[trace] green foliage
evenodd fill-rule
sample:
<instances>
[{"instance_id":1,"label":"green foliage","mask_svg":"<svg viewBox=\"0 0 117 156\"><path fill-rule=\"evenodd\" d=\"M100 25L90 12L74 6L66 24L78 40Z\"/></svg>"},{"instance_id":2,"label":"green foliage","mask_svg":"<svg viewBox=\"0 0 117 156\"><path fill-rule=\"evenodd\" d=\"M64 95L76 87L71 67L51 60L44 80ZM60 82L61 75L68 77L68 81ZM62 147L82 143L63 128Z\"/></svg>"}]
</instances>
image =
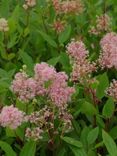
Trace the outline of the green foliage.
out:
<instances>
[{"instance_id":1,"label":"green foliage","mask_svg":"<svg viewBox=\"0 0 117 156\"><path fill-rule=\"evenodd\" d=\"M20 156L28 156L26 155L31 156L35 156L36 150L36 142L30 141L28 142L24 145L24 146L21 151Z\"/></svg>"},{"instance_id":2,"label":"green foliage","mask_svg":"<svg viewBox=\"0 0 117 156\"><path fill-rule=\"evenodd\" d=\"M59 36L59 40L60 44L61 44L67 41L69 38L71 31L71 26L69 25L65 28L64 32L62 32Z\"/></svg>"},{"instance_id":3,"label":"green foliage","mask_svg":"<svg viewBox=\"0 0 117 156\"><path fill-rule=\"evenodd\" d=\"M63 140L69 144L75 146L79 148L82 148L82 143L72 138L68 137L62 137L62 141Z\"/></svg>"},{"instance_id":4,"label":"green foliage","mask_svg":"<svg viewBox=\"0 0 117 156\"><path fill-rule=\"evenodd\" d=\"M56 42L48 35L45 33L41 31L39 31L40 35L42 36L45 41L47 41L47 43L56 48L57 46Z\"/></svg>"},{"instance_id":5,"label":"green foliage","mask_svg":"<svg viewBox=\"0 0 117 156\"><path fill-rule=\"evenodd\" d=\"M103 141L110 155L111 156L116 156L117 154L117 147L115 143L111 137L109 136L107 132L103 131L102 132Z\"/></svg>"},{"instance_id":6,"label":"green foliage","mask_svg":"<svg viewBox=\"0 0 117 156\"><path fill-rule=\"evenodd\" d=\"M94 143L96 140L98 136L99 130L99 128L97 127L93 129L88 133L87 140L89 145Z\"/></svg>"},{"instance_id":7,"label":"green foliage","mask_svg":"<svg viewBox=\"0 0 117 156\"><path fill-rule=\"evenodd\" d=\"M0 116L3 107L6 106L13 105L28 115L36 111L41 111L45 105L51 107L51 115L45 117L48 124L51 119L52 124L46 127L46 125L42 119L41 124L37 123L39 127L45 131L41 139L35 141L32 139L27 139L25 135L27 127L32 129L36 126L27 122L24 123L15 130L1 125L1 115L0 118L0 156L47 156L51 155L56 156L117 156L117 99L108 95L107 90L113 79L117 80L117 73L115 68L100 68L99 57L102 50L100 46L100 41L107 32L106 30L100 31L102 32L96 35L90 33L89 31L92 26L96 27L96 16L105 13L112 18L110 31L117 32L117 0L81 0L83 4L83 12L81 13L71 12L67 14L56 12L51 0L37 0L35 6L24 9L23 5L26 4L26 0L0 0L0 19L5 18L8 23L9 30L7 32L0 30ZM53 102L48 97L48 95L43 97L41 96L36 97L28 102L19 100L18 95L12 92L11 85L17 72L24 70L28 74L29 78L34 76L34 67L36 63L40 63L45 62L52 66L54 66L57 72L65 72L68 76L68 86L74 86L75 92L68 104L68 108L64 108L60 113L60 108L55 109L53 106ZM86 59L89 61L96 63L96 70L91 74L82 77L82 81L79 79L73 82L71 78L73 68L74 70L73 62L73 58L69 57L66 46L73 40L77 41L81 41L85 44L86 48L89 52L89 54ZM46 81L44 85L45 89L49 88L51 81ZM63 121L63 116L65 115L64 121L70 126L67 127ZM65 114L62 111L67 111L71 116ZM83 75L84 70L81 70L79 75ZM117 87L113 92L117 95ZM81 67L86 63L82 62ZM53 119L53 113L56 114ZM70 0L62 0L66 2ZM55 25L57 21L59 25ZM79 63L78 59L75 63ZM61 23L63 27L61 29ZM114 44L116 45L116 40Z\"/></svg>"},{"instance_id":8,"label":"green foliage","mask_svg":"<svg viewBox=\"0 0 117 156\"><path fill-rule=\"evenodd\" d=\"M101 99L102 98L104 97L106 88L109 86L109 82L108 78L107 73L103 73L103 74L98 76L99 84L97 88L97 92L95 93L97 93L97 97Z\"/></svg>"},{"instance_id":9,"label":"green foliage","mask_svg":"<svg viewBox=\"0 0 117 156\"><path fill-rule=\"evenodd\" d=\"M111 98L109 98L107 102L105 104L103 110L103 115L108 118L109 118L113 115L114 111L115 108L113 99Z\"/></svg>"},{"instance_id":10,"label":"green foliage","mask_svg":"<svg viewBox=\"0 0 117 156\"><path fill-rule=\"evenodd\" d=\"M6 153L6 156L12 156L10 155L15 156L16 156L16 154L13 150L11 146L7 143L2 141L0 141L0 146L2 150Z\"/></svg>"},{"instance_id":11,"label":"green foliage","mask_svg":"<svg viewBox=\"0 0 117 156\"><path fill-rule=\"evenodd\" d=\"M97 112L96 108L93 106L94 105L86 101L82 104L81 108L81 112L85 113L87 115L95 115Z\"/></svg>"}]
</instances>

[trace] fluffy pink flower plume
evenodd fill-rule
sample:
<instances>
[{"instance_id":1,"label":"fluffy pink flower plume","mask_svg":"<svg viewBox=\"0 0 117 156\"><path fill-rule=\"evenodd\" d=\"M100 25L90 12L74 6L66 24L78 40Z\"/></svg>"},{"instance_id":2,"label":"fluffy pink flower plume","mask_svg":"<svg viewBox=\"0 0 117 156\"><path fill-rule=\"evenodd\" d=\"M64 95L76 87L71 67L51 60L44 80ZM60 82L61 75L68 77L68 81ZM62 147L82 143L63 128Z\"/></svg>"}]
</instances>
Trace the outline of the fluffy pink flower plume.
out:
<instances>
[{"instance_id":1,"label":"fluffy pink flower plume","mask_svg":"<svg viewBox=\"0 0 117 156\"><path fill-rule=\"evenodd\" d=\"M78 63L74 63L73 66L71 76L72 81L77 82L78 81L83 82L86 78L90 78L90 74L94 71L96 70L95 63L93 63L95 62L91 63L87 60L83 60L85 61L81 63L82 62Z\"/></svg>"},{"instance_id":2,"label":"fluffy pink flower plume","mask_svg":"<svg viewBox=\"0 0 117 156\"><path fill-rule=\"evenodd\" d=\"M56 0L52 0L53 4L54 7L57 13L60 14L65 13L63 14L74 13L81 13L83 10L83 5L80 0L70 0L64 1Z\"/></svg>"},{"instance_id":3,"label":"fluffy pink flower plume","mask_svg":"<svg viewBox=\"0 0 117 156\"><path fill-rule=\"evenodd\" d=\"M112 81L109 87L106 91L107 95L111 96L112 97L117 101L117 80L113 80L113 83Z\"/></svg>"},{"instance_id":4,"label":"fluffy pink flower plume","mask_svg":"<svg viewBox=\"0 0 117 156\"><path fill-rule=\"evenodd\" d=\"M61 72L57 73L54 67L50 66L49 65L45 63L40 63L42 64L37 64L35 67L35 77L37 80L37 81L41 79L42 80L45 82L45 81L49 81L51 80L49 87L46 89L48 94L48 96L52 101L54 103L58 106L63 106L61 105L67 104L68 101L70 101L70 98L73 93L74 93L74 89L72 87L68 87L67 84L68 76L63 72Z\"/></svg>"},{"instance_id":5,"label":"fluffy pink flower plume","mask_svg":"<svg viewBox=\"0 0 117 156\"><path fill-rule=\"evenodd\" d=\"M27 73L21 72L20 72L16 74L15 77L15 78L12 83L11 89L19 98L20 99L23 101L27 102L35 97L36 93L37 86L36 85L36 81L32 78L27 78L29 77L25 74Z\"/></svg>"},{"instance_id":6,"label":"fluffy pink flower plume","mask_svg":"<svg viewBox=\"0 0 117 156\"><path fill-rule=\"evenodd\" d=\"M51 80L55 77L56 71L54 67L50 66L46 63L43 62L39 64L36 64L34 68L35 74L35 78L38 82L38 80L46 81Z\"/></svg>"},{"instance_id":7,"label":"fluffy pink flower plume","mask_svg":"<svg viewBox=\"0 0 117 156\"><path fill-rule=\"evenodd\" d=\"M42 62L43 63L37 64L35 65L34 69L35 73L34 78L36 80L37 84L37 93L35 94L40 95L44 96L42 95L47 95L48 91L49 90L45 87L45 83L49 81L50 81L51 84L51 82L54 78L56 74L56 71L54 67L50 66L46 63Z\"/></svg>"},{"instance_id":8,"label":"fluffy pink flower plume","mask_svg":"<svg viewBox=\"0 0 117 156\"><path fill-rule=\"evenodd\" d=\"M52 102L54 102L57 106L61 107L62 105L63 107L66 106L66 105L71 99L72 94L76 91L75 90L73 87L68 87L67 82L68 78L66 74L63 72L59 72L58 74L57 72L55 79L50 87L49 94L50 99L51 97Z\"/></svg>"},{"instance_id":9,"label":"fluffy pink flower plume","mask_svg":"<svg viewBox=\"0 0 117 156\"><path fill-rule=\"evenodd\" d=\"M39 64L36 64L34 68L34 73L35 71L34 77L30 78L23 72L18 73L15 75L15 79L13 80L11 88L13 92L17 95L20 100L27 102L30 100L34 99L37 96L46 96L57 106L62 106L66 104L70 101L71 97L74 92L74 88L72 87L68 87L67 83L68 77L64 72L56 72L55 68L51 66L50 66L46 63L43 62Z\"/></svg>"},{"instance_id":10,"label":"fluffy pink flower plume","mask_svg":"<svg viewBox=\"0 0 117 156\"><path fill-rule=\"evenodd\" d=\"M113 32L109 33L108 33L102 38L100 43L102 51L99 57L99 62L101 67L104 68L110 68L115 67L113 68L117 69L117 34Z\"/></svg>"},{"instance_id":11,"label":"fluffy pink flower plume","mask_svg":"<svg viewBox=\"0 0 117 156\"><path fill-rule=\"evenodd\" d=\"M96 19L96 26L92 26L90 30L88 31L92 34L93 34L97 35L101 33L101 32L105 32L106 30L106 32L110 31L111 23L111 18L106 14L102 14L104 15L97 16Z\"/></svg>"},{"instance_id":12,"label":"fluffy pink flower plume","mask_svg":"<svg viewBox=\"0 0 117 156\"><path fill-rule=\"evenodd\" d=\"M3 107L1 112L0 115L0 125L4 127L8 127L12 129L16 129L17 127L21 125L24 120L24 114L25 116L24 112L23 112L19 110L17 109L19 108L17 108L12 105L10 106L5 106Z\"/></svg>"},{"instance_id":13,"label":"fluffy pink flower plume","mask_svg":"<svg viewBox=\"0 0 117 156\"><path fill-rule=\"evenodd\" d=\"M76 61L84 60L87 56L88 55L88 51L87 51L85 46L83 42L81 41L76 41L73 39L67 46L67 51L68 55Z\"/></svg>"},{"instance_id":14,"label":"fluffy pink flower plume","mask_svg":"<svg viewBox=\"0 0 117 156\"><path fill-rule=\"evenodd\" d=\"M72 81L82 81L85 77L89 76L92 72L96 70L95 63L90 63L88 59L87 60L88 55L88 51L87 51L85 46L83 42L82 41L78 41L72 40L71 43L68 44L67 48L67 52L69 56L72 63L72 70L71 77Z\"/></svg>"}]
</instances>

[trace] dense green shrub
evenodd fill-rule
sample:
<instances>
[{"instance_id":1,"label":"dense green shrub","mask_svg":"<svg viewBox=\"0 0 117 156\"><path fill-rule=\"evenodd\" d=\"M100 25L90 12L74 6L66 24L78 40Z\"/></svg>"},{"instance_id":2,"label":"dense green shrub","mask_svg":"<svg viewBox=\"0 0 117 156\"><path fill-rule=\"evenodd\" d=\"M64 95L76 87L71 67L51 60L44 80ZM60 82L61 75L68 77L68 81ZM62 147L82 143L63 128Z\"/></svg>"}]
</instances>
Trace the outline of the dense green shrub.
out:
<instances>
[{"instance_id":1,"label":"dense green shrub","mask_svg":"<svg viewBox=\"0 0 117 156\"><path fill-rule=\"evenodd\" d=\"M1 0L0 3L0 156L47 156L51 155L56 156L117 156L117 108L116 104L117 100L117 39L117 20L116 16L117 12L117 0L111 0L64 0Z\"/></svg>"}]
</instances>

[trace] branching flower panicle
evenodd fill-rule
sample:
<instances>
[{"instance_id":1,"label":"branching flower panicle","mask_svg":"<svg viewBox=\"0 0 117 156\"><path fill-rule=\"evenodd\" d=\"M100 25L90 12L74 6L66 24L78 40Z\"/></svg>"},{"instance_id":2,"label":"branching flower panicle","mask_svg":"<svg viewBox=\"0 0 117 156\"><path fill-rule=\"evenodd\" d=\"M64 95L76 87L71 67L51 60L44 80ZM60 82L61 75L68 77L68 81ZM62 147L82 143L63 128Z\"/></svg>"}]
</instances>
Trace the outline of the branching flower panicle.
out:
<instances>
[{"instance_id":1,"label":"branching flower panicle","mask_svg":"<svg viewBox=\"0 0 117 156\"><path fill-rule=\"evenodd\" d=\"M70 58L72 66L72 70L71 77L72 81L76 82L79 81L81 82L82 80L87 78L91 76L90 75L93 71L97 70L96 69L94 61L92 64L88 59L88 51L87 51L85 46L83 42L82 41L78 41L72 40L71 43L68 44L67 48L67 52Z\"/></svg>"},{"instance_id":2,"label":"branching flower panicle","mask_svg":"<svg viewBox=\"0 0 117 156\"><path fill-rule=\"evenodd\" d=\"M101 53L99 57L99 63L102 68L113 68L117 69L117 34L113 32L109 33L108 33L101 39L100 43L102 52Z\"/></svg>"},{"instance_id":3,"label":"branching flower panicle","mask_svg":"<svg viewBox=\"0 0 117 156\"><path fill-rule=\"evenodd\" d=\"M111 28L111 19L107 14L103 14L99 16L96 16L96 26L91 26L90 30L89 31L91 34L98 35L101 33L106 32L110 32Z\"/></svg>"}]
</instances>

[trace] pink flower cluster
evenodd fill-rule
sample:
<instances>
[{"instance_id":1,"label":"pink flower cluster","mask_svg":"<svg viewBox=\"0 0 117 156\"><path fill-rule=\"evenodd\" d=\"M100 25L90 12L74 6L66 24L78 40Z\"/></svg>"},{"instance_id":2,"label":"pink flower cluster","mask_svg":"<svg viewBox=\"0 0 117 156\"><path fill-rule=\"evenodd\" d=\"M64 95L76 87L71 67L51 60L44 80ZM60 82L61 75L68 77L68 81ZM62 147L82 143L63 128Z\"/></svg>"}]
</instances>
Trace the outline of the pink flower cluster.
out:
<instances>
[{"instance_id":1,"label":"pink flower cluster","mask_svg":"<svg viewBox=\"0 0 117 156\"><path fill-rule=\"evenodd\" d=\"M56 20L53 25L54 30L58 33L60 33L64 30L65 26L64 28L64 22L59 20Z\"/></svg>"},{"instance_id":2,"label":"pink flower cluster","mask_svg":"<svg viewBox=\"0 0 117 156\"><path fill-rule=\"evenodd\" d=\"M67 49L67 51L68 55L76 61L84 60L87 56L88 55L88 51L87 51L85 46L83 42L81 41L77 41L73 40L68 44Z\"/></svg>"},{"instance_id":3,"label":"pink flower cluster","mask_svg":"<svg viewBox=\"0 0 117 156\"><path fill-rule=\"evenodd\" d=\"M30 78L27 76L25 72L21 72L16 74L15 77L15 79L13 80L11 88L13 92L17 95L19 99L24 101L27 102L30 100L34 99L37 96L47 96L55 105L60 106L66 105L68 101L70 101L71 96L74 92L75 91L73 87L69 87L67 84L68 77L67 76L64 72L56 72L55 68L51 66L50 66L46 63L39 63L41 64L36 64L34 68L34 73L35 71L34 77Z\"/></svg>"},{"instance_id":4,"label":"pink flower cluster","mask_svg":"<svg viewBox=\"0 0 117 156\"><path fill-rule=\"evenodd\" d=\"M73 118L74 117L65 110L60 110L59 113L59 118L62 122L63 120L63 125L62 125L65 132L69 132L73 127L72 126L72 122L71 122Z\"/></svg>"},{"instance_id":5,"label":"pink flower cluster","mask_svg":"<svg viewBox=\"0 0 117 156\"><path fill-rule=\"evenodd\" d=\"M67 48L67 52L69 56L72 63L72 69L73 67L71 77L72 81L77 81L75 82L79 81L81 82L82 80L88 76L94 71L96 70L95 65L95 63L90 63L88 59L87 60L88 55L88 51L87 51L83 42L82 41L78 41L72 40L71 43L68 44Z\"/></svg>"},{"instance_id":6,"label":"pink flower cluster","mask_svg":"<svg viewBox=\"0 0 117 156\"><path fill-rule=\"evenodd\" d=\"M62 134L64 129L64 133L65 133L71 130L72 129L72 125L71 121L73 117L68 113L66 108L61 108L55 107L53 112L53 106L51 105L46 105L38 111L34 112L27 116L27 118L30 123L30 125L33 125L33 129L29 128L27 128L25 136L29 139L31 138L35 140L41 139L42 137L43 132L45 132L45 131L49 133L49 135L53 136L53 135L60 133L60 129L61 130ZM54 123L54 119L55 121L56 119L62 123L58 126L60 127L56 127Z\"/></svg>"},{"instance_id":7,"label":"pink flower cluster","mask_svg":"<svg viewBox=\"0 0 117 156\"><path fill-rule=\"evenodd\" d=\"M58 0L52 0L52 5L53 3L54 9L55 9L57 13L60 13L61 9L60 5L60 1Z\"/></svg>"},{"instance_id":8,"label":"pink flower cluster","mask_svg":"<svg viewBox=\"0 0 117 156\"><path fill-rule=\"evenodd\" d=\"M15 78L12 83L11 89L19 98L20 99L26 102L29 100L33 99L35 96L37 87L36 85L36 81L34 79L30 78L28 78L27 74L24 72L20 72L16 74L15 77Z\"/></svg>"},{"instance_id":9,"label":"pink flower cluster","mask_svg":"<svg viewBox=\"0 0 117 156\"><path fill-rule=\"evenodd\" d=\"M112 97L117 101L117 80L113 80L113 83L112 81L109 87L106 91L107 95L111 96Z\"/></svg>"},{"instance_id":10,"label":"pink flower cluster","mask_svg":"<svg viewBox=\"0 0 117 156\"><path fill-rule=\"evenodd\" d=\"M106 32L110 31L111 21L110 17L106 14L104 14L100 16L97 16L96 21L96 26L94 27L93 25L89 31L92 35L93 34L97 35L101 33L101 32L105 32L106 30Z\"/></svg>"},{"instance_id":11,"label":"pink flower cluster","mask_svg":"<svg viewBox=\"0 0 117 156\"><path fill-rule=\"evenodd\" d=\"M82 82L88 80L88 78L90 78L92 72L96 70L95 63L91 63L87 60L84 60L84 62L77 63L73 64L73 69L71 75L71 77L72 81L77 82L77 81Z\"/></svg>"},{"instance_id":12,"label":"pink flower cluster","mask_svg":"<svg viewBox=\"0 0 117 156\"><path fill-rule=\"evenodd\" d=\"M45 82L46 81L53 80L56 74L56 71L54 67L50 66L46 63L43 62L39 64L36 64L34 68L35 74L35 78L37 81L40 80Z\"/></svg>"},{"instance_id":13,"label":"pink flower cluster","mask_svg":"<svg viewBox=\"0 0 117 156\"><path fill-rule=\"evenodd\" d=\"M19 110L17 109L19 108L17 108L12 105L10 106L4 106L0 114L0 125L4 127L8 127L12 129L16 129L17 127L21 125L24 119L24 114L25 116L24 112L23 112Z\"/></svg>"},{"instance_id":14,"label":"pink flower cluster","mask_svg":"<svg viewBox=\"0 0 117 156\"><path fill-rule=\"evenodd\" d=\"M36 141L39 139L42 139L41 133L42 135L43 130L42 130L38 127L33 128L31 129L32 128L27 128L26 131L25 135L28 139L32 139Z\"/></svg>"},{"instance_id":15,"label":"pink flower cluster","mask_svg":"<svg viewBox=\"0 0 117 156\"><path fill-rule=\"evenodd\" d=\"M113 68L117 69L117 34L113 32L109 33L108 33L102 38L100 43L102 51L99 57L99 62L102 68L110 68L115 67Z\"/></svg>"},{"instance_id":16,"label":"pink flower cluster","mask_svg":"<svg viewBox=\"0 0 117 156\"><path fill-rule=\"evenodd\" d=\"M68 79L67 75L63 72L58 72L60 73L57 73L55 78L51 86L50 85L49 94L50 99L51 97L52 102L56 104L57 106L62 107L60 106L65 106L67 103L68 102L71 100L71 96L75 91L76 90L72 87L68 87L67 84L67 82L66 82Z\"/></svg>"},{"instance_id":17,"label":"pink flower cluster","mask_svg":"<svg viewBox=\"0 0 117 156\"><path fill-rule=\"evenodd\" d=\"M83 10L83 5L80 0L70 0L64 1L56 0L52 0L53 4L53 5L55 9L58 14L65 13L63 14L74 13L81 13Z\"/></svg>"},{"instance_id":18,"label":"pink flower cluster","mask_svg":"<svg viewBox=\"0 0 117 156\"><path fill-rule=\"evenodd\" d=\"M54 109L50 107L46 105L38 111L34 112L27 116L28 121L32 124L35 124L35 126L42 127L49 127L53 128L53 122L55 113L54 115L53 110ZM58 108L57 109L58 111Z\"/></svg>"}]
</instances>

